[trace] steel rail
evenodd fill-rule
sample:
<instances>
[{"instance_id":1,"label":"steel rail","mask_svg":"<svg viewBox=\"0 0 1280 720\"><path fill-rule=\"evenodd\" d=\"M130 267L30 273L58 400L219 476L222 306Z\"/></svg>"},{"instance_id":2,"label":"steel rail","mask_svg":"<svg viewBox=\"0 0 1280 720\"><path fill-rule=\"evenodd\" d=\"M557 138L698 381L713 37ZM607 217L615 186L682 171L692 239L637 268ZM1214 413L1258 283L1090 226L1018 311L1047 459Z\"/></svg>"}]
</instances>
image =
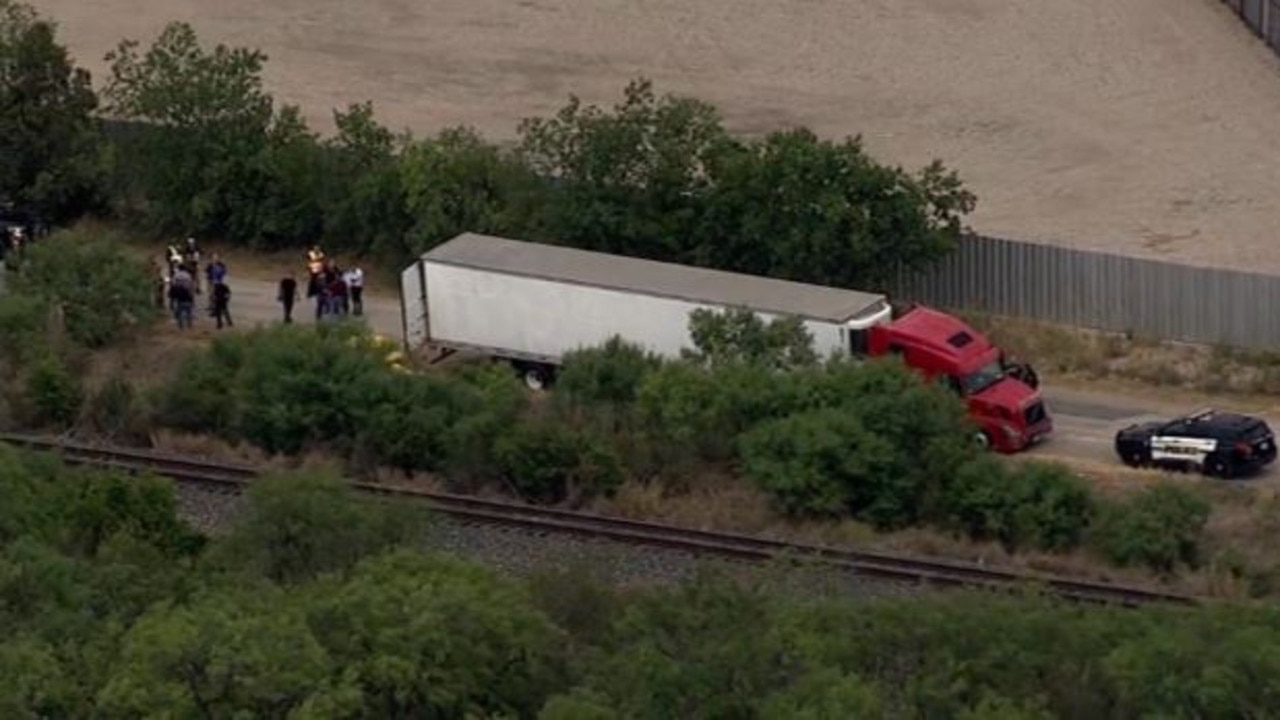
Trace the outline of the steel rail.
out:
<instances>
[{"instance_id":1,"label":"steel rail","mask_svg":"<svg viewBox=\"0 0 1280 720\"><path fill-rule=\"evenodd\" d=\"M1191 606L1200 604L1202 599L1153 589L1003 569L972 563L797 543L735 533L709 531L638 520L522 504L509 501L364 482L352 482L355 490L386 497L424 501L437 511L463 522L499 525L542 534L566 534L751 561L787 559L802 563L810 563L889 581L937 587L978 588L1003 591L1033 587L1068 600L1133 607L1156 604ZM134 473L151 473L183 482L213 486L225 492L241 492L262 472L257 468L131 448L98 446L27 435L0 434L0 442L61 456L66 462Z\"/></svg>"}]
</instances>

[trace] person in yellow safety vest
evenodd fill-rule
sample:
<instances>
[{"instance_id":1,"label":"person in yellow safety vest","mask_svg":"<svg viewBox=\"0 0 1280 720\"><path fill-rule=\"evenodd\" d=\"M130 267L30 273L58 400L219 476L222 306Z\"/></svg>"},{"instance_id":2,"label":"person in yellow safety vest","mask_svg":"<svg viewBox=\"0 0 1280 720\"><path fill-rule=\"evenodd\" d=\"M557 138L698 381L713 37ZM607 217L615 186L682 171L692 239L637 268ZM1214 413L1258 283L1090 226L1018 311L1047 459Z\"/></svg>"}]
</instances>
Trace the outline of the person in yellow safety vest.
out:
<instances>
[{"instance_id":1,"label":"person in yellow safety vest","mask_svg":"<svg viewBox=\"0 0 1280 720\"><path fill-rule=\"evenodd\" d=\"M310 276L310 281L308 285L308 297L311 297L318 293L317 284L319 276L324 269L325 261L325 255L318 245L314 245L307 252L307 265Z\"/></svg>"}]
</instances>

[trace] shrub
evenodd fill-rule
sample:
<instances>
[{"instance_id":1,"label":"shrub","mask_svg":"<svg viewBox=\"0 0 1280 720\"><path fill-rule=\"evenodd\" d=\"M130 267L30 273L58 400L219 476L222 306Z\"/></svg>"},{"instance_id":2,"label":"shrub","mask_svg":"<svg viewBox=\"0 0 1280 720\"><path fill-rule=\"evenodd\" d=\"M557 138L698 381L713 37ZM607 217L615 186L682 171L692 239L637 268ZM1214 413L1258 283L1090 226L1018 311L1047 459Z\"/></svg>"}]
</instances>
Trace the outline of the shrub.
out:
<instances>
[{"instance_id":1,"label":"shrub","mask_svg":"<svg viewBox=\"0 0 1280 720\"><path fill-rule=\"evenodd\" d=\"M361 387L353 388L351 394L362 406L353 409L360 418L355 423L362 428L359 433L361 449L368 452L374 461L408 471L420 470L435 471L444 467L455 447L453 429L460 418L482 408L483 400L476 391L461 384L438 378L388 373L367 378Z\"/></svg>"},{"instance_id":2,"label":"shrub","mask_svg":"<svg viewBox=\"0 0 1280 720\"><path fill-rule=\"evenodd\" d=\"M827 407L842 407L859 415L865 425L890 442L901 453L904 469L943 478L975 454L965 405L955 395L936 384L923 382L918 373L893 357L861 363L834 361L815 368L792 373L786 379L786 403L798 410Z\"/></svg>"},{"instance_id":3,"label":"shrub","mask_svg":"<svg viewBox=\"0 0 1280 720\"><path fill-rule=\"evenodd\" d=\"M154 303L152 276L142 264L134 261L116 244L81 229L56 233L31 245L26 262L15 286L19 292L48 300L61 309L67 334L74 342L89 348L101 348L120 340L130 330L155 319L158 313Z\"/></svg>"},{"instance_id":4,"label":"shrub","mask_svg":"<svg viewBox=\"0 0 1280 720\"><path fill-rule=\"evenodd\" d=\"M601 347L578 350L565 355L562 369L557 378L556 397L570 406L607 405L618 407L631 405L635 402L641 385L646 376L660 366L661 360L638 346L627 343L615 335Z\"/></svg>"},{"instance_id":5,"label":"shrub","mask_svg":"<svg viewBox=\"0 0 1280 720\"><path fill-rule=\"evenodd\" d=\"M1205 499L1189 489L1166 483L1146 489L1124 501L1109 503L1104 507L1094 539L1099 550L1110 560L1120 565L1142 565L1161 572L1171 572L1180 562L1194 566L1197 561L1201 535L1210 513L1210 505Z\"/></svg>"},{"instance_id":6,"label":"shrub","mask_svg":"<svg viewBox=\"0 0 1280 720\"><path fill-rule=\"evenodd\" d=\"M638 393L636 409L637 423L654 443L664 447L668 460L699 457L713 462L733 457L735 438L761 422L785 416L789 411L778 375L765 368L740 364L729 364L712 370L687 362L671 362L665 364L645 378Z\"/></svg>"},{"instance_id":7,"label":"shrub","mask_svg":"<svg viewBox=\"0 0 1280 720\"><path fill-rule=\"evenodd\" d=\"M234 439L233 427L237 412L233 391L237 374L245 361L247 346L239 337L218 338L209 350L195 352L184 359L179 365L176 375L168 384L157 389L153 401L157 411L157 419L163 426L194 433L206 432Z\"/></svg>"},{"instance_id":8,"label":"shrub","mask_svg":"<svg viewBox=\"0 0 1280 720\"><path fill-rule=\"evenodd\" d=\"M1024 462L1010 474L1012 496L1010 506L1009 539L1014 547L1030 546L1043 550L1062 550L1078 546L1094 514L1093 499L1088 485L1066 466L1057 463Z\"/></svg>"},{"instance_id":9,"label":"shrub","mask_svg":"<svg viewBox=\"0 0 1280 720\"><path fill-rule=\"evenodd\" d=\"M834 516L849 511L885 527L901 521L911 488L901 487L901 477L894 472L893 448L882 439L868 430L856 415L836 409L821 409L798 414L782 419L763 423L742 437L739 446L743 469L747 477L771 494L788 514Z\"/></svg>"},{"instance_id":10,"label":"shrub","mask_svg":"<svg viewBox=\"0 0 1280 720\"><path fill-rule=\"evenodd\" d=\"M620 463L614 451L602 440L592 435L579 432L561 423L524 421L494 444L495 459L505 479L519 495L527 499L543 502L558 502L571 498L576 501L602 494L611 494L623 480Z\"/></svg>"},{"instance_id":11,"label":"shrub","mask_svg":"<svg viewBox=\"0 0 1280 720\"><path fill-rule=\"evenodd\" d=\"M997 540L1008 550L1031 547L1043 550L1061 550L1077 546L1093 515L1093 505L1088 487L1066 467L1057 464L1028 461L1011 469L996 459L981 455L961 466L943 490L937 519L945 525L962 530L972 538Z\"/></svg>"},{"instance_id":12,"label":"shrub","mask_svg":"<svg viewBox=\"0 0 1280 720\"><path fill-rule=\"evenodd\" d=\"M47 327L49 312L48 303L42 298L26 295L11 294L0 297L0 338L4 338L0 345L0 357L6 365L16 367L25 364L35 354L47 349L49 342Z\"/></svg>"},{"instance_id":13,"label":"shrub","mask_svg":"<svg viewBox=\"0 0 1280 720\"><path fill-rule=\"evenodd\" d=\"M459 489L466 490L471 480L490 480L500 475L494 456L493 450L496 440L510 431L528 404L529 395L508 369L496 363L458 366L449 376L452 380L462 383L473 396L466 413L457 417L450 429L447 473L451 482Z\"/></svg>"},{"instance_id":14,"label":"shrub","mask_svg":"<svg viewBox=\"0 0 1280 720\"><path fill-rule=\"evenodd\" d=\"M216 567L246 570L277 582L302 582L323 574L349 569L362 559L416 538L423 518L412 507L383 503L354 495L342 479L329 475L296 473L262 478L254 483L249 492L247 510L239 517L230 534L220 541L217 553L210 558Z\"/></svg>"},{"instance_id":15,"label":"shrub","mask_svg":"<svg viewBox=\"0 0 1280 720\"><path fill-rule=\"evenodd\" d=\"M85 392L80 376L72 372L63 359L50 355L38 361L28 370L24 385L25 400L29 411L30 420L37 425L65 429L73 425L84 401Z\"/></svg>"},{"instance_id":16,"label":"shrub","mask_svg":"<svg viewBox=\"0 0 1280 720\"><path fill-rule=\"evenodd\" d=\"M91 395L85 405L85 420L92 429L110 438L123 439L136 439L145 437L148 421L147 412L140 397L131 383L123 378L114 376L109 379Z\"/></svg>"}]
</instances>

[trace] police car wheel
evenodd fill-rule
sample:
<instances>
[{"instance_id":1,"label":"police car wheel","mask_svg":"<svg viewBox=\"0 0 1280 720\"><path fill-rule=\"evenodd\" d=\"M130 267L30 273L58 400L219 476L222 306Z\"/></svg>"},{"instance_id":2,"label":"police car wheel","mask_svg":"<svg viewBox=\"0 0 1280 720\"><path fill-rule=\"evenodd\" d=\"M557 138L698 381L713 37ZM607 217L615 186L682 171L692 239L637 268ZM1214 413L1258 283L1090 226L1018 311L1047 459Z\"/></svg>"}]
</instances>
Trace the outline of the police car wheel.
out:
<instances>
[{"instance_id":1,"label":"police car wheel","mask_svg":"<svg viewBox=\"0 0 1280 720\"><path fill-rule=\"evenodd\" d=\"M1140 467L1146 464L1146 459L1141 452L1134 451L1126 452L1122 457L1122 461L1127 465L1131 467Z\"/></svg>"},{"instance_id":2,"label":"police car wheel","mask_svg":"<svg viewBox=\"0 0 1280 720\"><path fill-rule=\"evenodd\" d=\"M1209 459L1204 466L1204 471L1207 475L1218 478L1229 478L1232 474L1229 464L1220 459Z\"/></svg>"}]
</instances>

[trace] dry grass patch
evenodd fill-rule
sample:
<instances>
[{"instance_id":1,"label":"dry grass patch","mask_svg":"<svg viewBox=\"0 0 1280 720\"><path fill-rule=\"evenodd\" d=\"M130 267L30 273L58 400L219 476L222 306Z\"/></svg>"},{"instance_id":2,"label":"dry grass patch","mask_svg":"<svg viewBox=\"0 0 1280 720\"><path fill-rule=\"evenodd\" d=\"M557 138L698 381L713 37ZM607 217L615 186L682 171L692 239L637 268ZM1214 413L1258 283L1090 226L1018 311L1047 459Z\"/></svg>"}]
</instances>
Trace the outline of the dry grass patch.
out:
<instances>
[{"instance_id":1,"label":"dry grass patch","mask_svg":"<svg viewBox=\"0 0 1280 720\"><path fill-rule=\"evenodd\" d=\"M996 343L1018 356L1029 360L1047 375L1058 376L1053 380L1116 380L1156 387L1174 386L1209 393L1280 395L1280 354L1149 339L1123 334L1076 328L1021 319L969 313L967 319Z\"/></svg>"},{"instance_id":2,"label":"dry grass patch","mask_svg":"<svg viewBox=\"0 0 1280 720\"><path fill-rule=\"evenodd\" d=\"M587 509L600 514L655 521L708 530L752 534L790 542L940 558L1021 570L1125 584L1145 585L1160 584L1175 591L1203 593L1210 585L1204 573L1186 573L1174 579L1159 579L1144 569L1112 567L1083 549L1068 553L1008 552L997 543L974 542L937 529L915 528L885 533L853 520L791 520L776 510L765 494L743 481L718 473L686 491L674 492L658 483L626 483L613 498L597 500Z\"/></svg>"}]
</instances>

